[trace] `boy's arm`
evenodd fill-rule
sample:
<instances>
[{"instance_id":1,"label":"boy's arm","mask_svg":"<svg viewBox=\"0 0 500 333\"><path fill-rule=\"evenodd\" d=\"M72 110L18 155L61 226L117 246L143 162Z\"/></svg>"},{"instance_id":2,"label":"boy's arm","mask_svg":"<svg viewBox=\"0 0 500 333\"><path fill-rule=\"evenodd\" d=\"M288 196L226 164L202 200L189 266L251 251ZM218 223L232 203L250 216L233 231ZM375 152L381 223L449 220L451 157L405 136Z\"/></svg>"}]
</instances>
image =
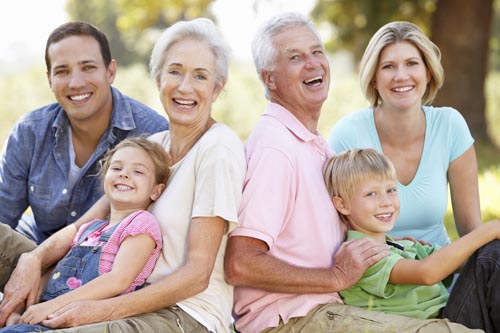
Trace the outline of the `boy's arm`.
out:
<instances>
[{"instance_id":1,"label":"boy's arm","mask_svg":"<svg viewBox=\"0 0 500 333\"><path fill-rule=\"evenodd\" d=\"M128 236L121 244L110 272L101 275L78 288L71 291L52 300L34 305L28 308L21 318L21 322L29 324L38 324L43 320L47 319L47 316L62 307L75 301L84 300L93 300L109 298L120 294L128 288L143 269L156 246L155 240L149 234L140 234L136 236Z\"/></svg>"},{"instance_id":2,"label":"boy's arm","mask_svg":"<svg viewBox=\"0 0 500 333\"><path fill-rule=\"evenodd\" d=\"M393 268L390 275L389 282L393 284L405 284L432 285L441 281L461 267L466 260L479 248L492 241L500 238L500 221L492 221L482 225L448 245L434 252L426 258L420 260L402 259L397 262Z\"/></svg>"}]
</instances>

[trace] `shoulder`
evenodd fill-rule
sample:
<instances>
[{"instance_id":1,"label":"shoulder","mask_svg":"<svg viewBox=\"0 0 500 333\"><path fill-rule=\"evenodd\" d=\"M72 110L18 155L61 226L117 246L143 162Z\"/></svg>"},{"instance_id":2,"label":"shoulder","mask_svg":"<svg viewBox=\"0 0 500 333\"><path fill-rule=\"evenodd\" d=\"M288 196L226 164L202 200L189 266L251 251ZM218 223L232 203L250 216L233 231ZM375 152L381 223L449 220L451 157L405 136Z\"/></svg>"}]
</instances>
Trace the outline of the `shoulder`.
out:
<instances>
[{"instance_id":1,"label":"shoulder","mask_svg":"<svg viewBox=\"0 0 500 333\"><path fill-rule=\"evenodd\" d=\"M147 126L152 124L156 127L164 129L168 128L168 123L165 117L158 112L149 107L133 98L127 96L122 93L116 88L112 87L112 91L114 100L114 109L121 110L129 110L139 127L143 126Z\"/></svg>"},{"instance_id":2,"label":"shoulder","mask_svg":"<svg viewBox=\"0 0 500 333\"><path fill-rule=\"evenodd\" d=\"M133 236L145 233L153 235L153 238L160 238L160 229L158 221L156 217L151 213L144 210L140 210L132 213L128 216L122 221L120 226L115 232L119 233L121 240L128 236Z\"/></svg>"},{"instance_id":3,"label":"shoulder","mask_svg":"<svg viewBox=\"0 0 500 333\"><path fill-rule=\"evenodd\" d=\"M446 122L461 120L465 119L459 111L452 107L442 107L424 106L423 109L425 111L427 118L433 120L433 121Z\"/></svg>"},{"instance_id":4,"label":"shoulder","mask_svg":"<svg viewBox=\"0 0 500 333\"><path fill-rule=\"evenodd\" d=\"M369 108L365 108L351 113L343 117L336 122L332 128L329 136L330 138L339 135L343 136L353 132L353 128L355 127L358 129L363 128L367 128L371 126L373 117L373 109Z\"/></svg>"},{"instance_id":5,"label":"shoulder","mask_svg":"<svg viewBox=\"0 0 500 333\"><path fill-rule=\"evenodd\" d=\"M34 125L42 126L46 124L52 126L54 122L58 115L64 112L63 108L61 107L59 103L53 103L48 105L47 105L34 110L26 114L19 118L18 123L26 125L31 125L36 124Z\"/></svg>"},{"instance_id":6,"label":"shoulder","mask_svg":"<svg viewBox=\"0 0 500 333\"><path fill-rule=\"evenodd\" d=\"M426 114L426 118L432 127L441 130L448 129L452 131L461 131L468 128L466 121L462 114L457 110L451 107L440 107L424 106L423 108Z\"/></svg>"}]
</instances>

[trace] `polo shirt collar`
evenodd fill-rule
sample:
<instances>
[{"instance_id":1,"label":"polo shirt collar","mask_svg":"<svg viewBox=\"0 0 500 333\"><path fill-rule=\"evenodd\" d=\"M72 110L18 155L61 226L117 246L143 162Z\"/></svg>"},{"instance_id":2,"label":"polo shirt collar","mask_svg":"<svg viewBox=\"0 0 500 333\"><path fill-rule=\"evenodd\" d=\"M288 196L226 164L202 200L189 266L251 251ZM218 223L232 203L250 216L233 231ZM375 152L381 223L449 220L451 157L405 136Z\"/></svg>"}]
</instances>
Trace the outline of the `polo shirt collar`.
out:
<instances>
[{"instance_id":1,"label":"polo shirt collar","mask_svg":"<svg viewBox=\"0 0 500 333\"><path fill-rule=\"evenodd\" d=\"M316 139L320 136L318 132L315 134L311 133L304 125L304 124L297 119L294 115L285 108L277 103L269 102L264 113L264 114L275 118L281 122L287 128L297 137L301 140L305 142L312 141Z\"/></svg>"}]
</instances>

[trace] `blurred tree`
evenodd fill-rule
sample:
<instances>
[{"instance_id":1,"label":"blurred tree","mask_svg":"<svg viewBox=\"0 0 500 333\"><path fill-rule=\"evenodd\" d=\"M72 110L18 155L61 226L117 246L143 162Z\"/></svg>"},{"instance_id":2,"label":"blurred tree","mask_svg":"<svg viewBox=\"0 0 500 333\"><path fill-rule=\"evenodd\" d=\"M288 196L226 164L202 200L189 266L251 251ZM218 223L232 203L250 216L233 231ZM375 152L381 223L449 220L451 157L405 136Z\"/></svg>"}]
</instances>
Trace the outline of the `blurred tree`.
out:
<instances>
[{"instance_id":1,"label":"blurred tree","mask_svg":"<svg viewBox=\"0 0 500 333\"><path fill-rule=\"evenodd\" d=\"M479 141L491 143L487 130L484 87L488 63L489 45L499 48L499 35L491 35L493 11L493 0L472 1L468 0L386 0L382 1L364 0L318 0L311 14L318 22L324 22L331 25L332 39L326 42L327 48L333 50L341 48L351 50L357 63L359 61L370 38L385 23L396 20L410 21L420 26L423 31L430 36L442 51L446 81L436 100L436 105L449 105L458 109L465 117L473 135ZM494 0L498 18L500 4L500 0ZM498 62L500 56L496 53L495 58Z\"/></svg>"},{"instance_id":2,"label":"blurred tree","mask_svg":"<svg viewBox=\"0 0 500 333\"><path fill-rule=\"evenodd\" d=\"M464 115L475 139L487 143L491 143L487 128L485 109L486 102L485 97L485 82L488 65L489 46L492 24L493 0L472 1L468 0L439 0L437 8L432 17L432 31L431 38L440 47L442 54L442 62L446 75L446 79L443 87L439 92L435 101L436 105L447 105L455 107Z\"/></svg>"},{"instance_id":3,"label":"blurred tree","mask_svg":"<svg viewBox=\"0 0 500 333\"><path fill-rule=\"evenodd\" d=\"M318 0L311 14L311 16L320 22L327 22L333 25L331 27L332 39L324 42L328 50L333 51L341 49L346 49L352 52L356 62L359 62L366 46L369 40L372 36L380 27L388 22L399 20L410 21L420 26L425 33L429 33L430 21L430 14L436 9L436 0L386 0L382 1L364 0L351 1L349 0Z\"/></svg>"},{"instance_id":4,"label":"blurred tree","mask_svg":"<svg viewBox=\"0 0 500 333\"><path fill-rule=\"evenodd\" d=\"M67 0L66 9L70 17L75 20L81 20L89 22L95 25L105 32L109 40L112 54L121 66L125 66L136 63L147 64L151 49L158 36L159 31L180 20L192 19L201 16L208 17L214 19L213 15L209 12L209 4L214 0L192 0L188 1L178 0L89 0L85 1L75 0Z\"/></svg>"}]
</instances>

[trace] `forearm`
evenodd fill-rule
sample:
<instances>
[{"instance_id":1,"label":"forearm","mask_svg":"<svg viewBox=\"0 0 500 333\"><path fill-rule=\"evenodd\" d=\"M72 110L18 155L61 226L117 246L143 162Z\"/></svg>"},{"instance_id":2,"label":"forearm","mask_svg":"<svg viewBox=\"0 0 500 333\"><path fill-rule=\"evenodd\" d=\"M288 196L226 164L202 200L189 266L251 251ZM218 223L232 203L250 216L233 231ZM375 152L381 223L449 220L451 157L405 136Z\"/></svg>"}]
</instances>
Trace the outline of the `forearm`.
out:
<instances>
[{"instance_id":1,"label":"forearm","mask_svg":"<svg viewBox=\"0 0 500 333\"><path fill-rule=\"evenodd\" d=\"M225 271L228 282L236 286L251 287L275 292L288 293L323 293L334 292L342 289L342 285L331 268L310 268L294 266L268 254L267 247L262 241L248 237L231 237L228 243L226 254Z\"/></svg>"},{"instance_id":2,"label":"forearm","mask_svg":"<svg viewBox=\"0 0 500 333\"><path fill-rule=\"evenodd\" d=\"M154 283L134 292L109 299L104 300L110 308L112 319L118 319L149 312L153 312L194 296L206 289L208 281L199 278L197 272L196 268L183 267L183 268L173 273Z\"/></svg>"},{"instance_id":3,"label":"forearm","mask_svg":"<svg viewBox=\"0 0 500 333\"><path fill-rule=\"evenodd\" d=\"M435 252L421 262L426 265L421 274L427 276L428 280L428 284L432 284L437 283L458 270L471 255L481 247L490 242L498 238L500 227L500 223L491 222L475 229L457 240Z\"/></svg>"},{"instance_id":4,"label":"forearm","mask_svg":"<svg viewBox=\"0 0 500 333\"><path fill-rule=\"evenodd\" d=\"M78 288L75 289L52 300L60 307L64 306L72 302L84 300L97 300L109 298L119 295L127 289L131 284L131 282L112 272L110 272L99 276Z\"/></svg>"}]
</instances>

